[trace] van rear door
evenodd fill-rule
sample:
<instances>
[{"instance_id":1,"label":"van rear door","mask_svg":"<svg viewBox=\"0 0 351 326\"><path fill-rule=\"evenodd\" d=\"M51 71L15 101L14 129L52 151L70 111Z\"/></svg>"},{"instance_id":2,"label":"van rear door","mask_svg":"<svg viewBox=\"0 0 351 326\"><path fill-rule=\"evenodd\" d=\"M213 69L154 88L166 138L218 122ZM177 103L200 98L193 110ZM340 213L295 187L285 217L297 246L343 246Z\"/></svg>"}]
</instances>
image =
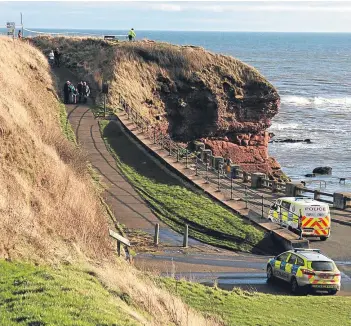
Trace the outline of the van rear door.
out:
<instances>
[{"instance_id":1,"label":"van rear door","mask_svg":"<svg viewBox=\"0 0 351 326\"><path fill-rule=\"evenodd\" d=\"M303 234L311 236L322 237L328 237L330 233L330 213L328 204L320 203L322 204L313 204L304 206L304 211L302 219L301 224L303 230Z\"/></svg>"}]
</instances>

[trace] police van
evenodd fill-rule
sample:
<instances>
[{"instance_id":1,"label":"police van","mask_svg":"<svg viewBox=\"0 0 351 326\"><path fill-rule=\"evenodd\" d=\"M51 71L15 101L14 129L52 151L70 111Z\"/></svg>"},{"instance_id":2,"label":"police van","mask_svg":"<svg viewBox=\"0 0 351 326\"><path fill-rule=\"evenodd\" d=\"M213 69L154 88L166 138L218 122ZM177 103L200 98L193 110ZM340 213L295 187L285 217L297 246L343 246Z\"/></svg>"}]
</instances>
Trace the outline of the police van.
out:
<instances>
[{"instance_id":1,"label":"police van","mask_svg":"<svg viewBox=\"0 0 351 326\"><path fill-rule=\"evenodd\" d=\"M276 200L269 210L268 219L274 222L300 233L302 236L313 237L318 237L324 242L330 235L331 220L330 215L329 204L312 199L303 197L284 197Z\"/></svg>"}]
</instances>

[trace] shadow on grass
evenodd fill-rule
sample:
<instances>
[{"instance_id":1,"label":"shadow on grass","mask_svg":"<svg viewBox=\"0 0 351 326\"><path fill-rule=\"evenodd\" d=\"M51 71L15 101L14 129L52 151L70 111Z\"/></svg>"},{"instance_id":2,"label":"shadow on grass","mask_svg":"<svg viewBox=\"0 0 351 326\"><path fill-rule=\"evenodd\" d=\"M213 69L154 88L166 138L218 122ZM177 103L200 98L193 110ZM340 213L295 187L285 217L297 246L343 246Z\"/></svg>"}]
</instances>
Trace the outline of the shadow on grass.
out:
<instances>
[{"instance_id":1,"label":"shadow on grass","mask_svg":"<svg viewBox=\"0 0 351 326\"><path fill-rule=\"evenodd\" d=\"M183 232L184 223L188 224L190 236L203 242L224 248L239 251L249 251L257 254L276 253L282 252L277 244L273 243L268 233L260 238L258 231L253 225L249 226L250 222L235 216L221 205L210 200L204 195L195 194L187 189L182 182L162 168L146 153L144 148L139 145L127 134L119 123L109 122L103 129L103 136L117 156L119 161L132 169L141 176L151 181L154 185L145 180L135 180L131 183L138 188L138 192L148 203L156 215L177 232ZM167 189L163 188L166 184Z\"/></svg>"},{"instance_id":2,"label":"shadow on grass","mask_svg":"<svg viewBox=\"0 0 351 326\"><path fill-rule=\"evenodd\" d=\"M162 169L149 155L146 155L144 149L140 148L140 145L137 145L135 141L125 134L122 126L118 123L111 122L104 128L103 137L107 138L110 145L121 161L123 163L131 167L138 173L143 176L153 180L156 182L172 186L184 186L181 182Z\"/></svg>"}]
</instances>

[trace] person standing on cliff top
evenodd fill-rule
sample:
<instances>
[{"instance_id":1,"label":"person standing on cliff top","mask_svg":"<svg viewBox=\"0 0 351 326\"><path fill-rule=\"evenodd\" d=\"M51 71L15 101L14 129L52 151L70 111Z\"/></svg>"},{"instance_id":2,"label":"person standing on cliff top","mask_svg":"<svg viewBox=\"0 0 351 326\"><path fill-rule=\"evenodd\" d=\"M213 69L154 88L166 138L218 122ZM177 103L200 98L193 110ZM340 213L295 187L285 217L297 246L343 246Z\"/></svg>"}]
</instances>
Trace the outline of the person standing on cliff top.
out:
<instances>
[{"instance_id":1,"label":"person standing on cliff top","mask_svg":"<svg viewBox=\"0 0 351 326\"><path fill-rule=\"evenodd\" d=\"M131 29L128 34L128 38L130 42L131 41L135 40L136 36L136 32L135 34L134 28L131 28Z\"/></svg>"}]
</instances>

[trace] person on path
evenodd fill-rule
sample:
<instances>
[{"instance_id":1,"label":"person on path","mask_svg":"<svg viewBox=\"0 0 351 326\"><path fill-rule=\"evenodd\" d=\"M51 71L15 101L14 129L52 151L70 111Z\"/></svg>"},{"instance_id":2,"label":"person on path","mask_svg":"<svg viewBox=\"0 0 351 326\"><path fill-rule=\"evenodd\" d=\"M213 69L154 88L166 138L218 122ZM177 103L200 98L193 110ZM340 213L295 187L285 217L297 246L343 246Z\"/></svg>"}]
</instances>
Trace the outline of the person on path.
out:
<instances>
[{"instance_id":1,"label":"person on path","mask_svg":"<svg viewBox=\"0 0 351 326\"><path fill-rule=\"evenodd\" d=\"M69 104L69 87L70 83L68 80L64 85L63 91L64 93L64 102L65 104Z\"/></svg>"},{"instance_id":2,"label":"person on path","mask_svg":"<svg viewBox=\"0 0 351 326\"><path fill-rule=\"evenodd\" d=\"M83 102L86 103L87 103L87 97L89 97L90 93L90 89L86 82L85 83L84 81L82 90L83 96L83 100L84 98Z\"/></svg>"},{"instance_id":3,"label":"person on path","mask_svg":"<svg viewBox=\"0 0 351 326\"><path fill-rule=\"evenodd\" d=\"M54 62L55 56L53 50L51 50L49 54L49 63L52 68L54 66Z\"/></svg>"},{"instance_id":4,"label":"person on path","mask_svg":"<svg viewBox=\"0 0 351 326\"><path fill-rule=\"evenodd\" d=\"M83 87L83 81L80 81L78 84L76 90L77 88L78 96L78 102L81 103L83 94L82 95Z\"/></svg>"},{"instance_id":5,"label":"person on path","mask_svg":"<svg viewBox=\"0 0 351 326\"><path fill-rule=\"evenodd\" d=\"M22 39L22 33L20 29L18 32L18 39Z\"/></svg>"},{"instance_id":6,"label":"person on path","mask_svg":"<svg viewBox=\"0 0 351 326\"><path fill-rule=\"evenodd\" d=\"M61 54L58 48L56 48L54 52L55 63L57 67L60 67Z\"/></svg>"},{"instance_id":7,"label":"person on path","mask_svg":"<svg viewBox=\"0 0 351 326\"><path fill-rule=\"evenodd\" d=\"M73 84L71 82L69 85L69 101L71 104L75 104L76 102L76 90Z\"/></svg>"},{"instance_id":8,"label":"person on path","mask_svg":"<svg viewBox=\"0 0 351 326\"><path fill-rule=\"evenodd\" d=\"M135 40L136 36L136 32L135 34L134 28L131 28L131 29L128 34L128 38L130 42L131 41Z\"/></svg>"}]
</instances>

